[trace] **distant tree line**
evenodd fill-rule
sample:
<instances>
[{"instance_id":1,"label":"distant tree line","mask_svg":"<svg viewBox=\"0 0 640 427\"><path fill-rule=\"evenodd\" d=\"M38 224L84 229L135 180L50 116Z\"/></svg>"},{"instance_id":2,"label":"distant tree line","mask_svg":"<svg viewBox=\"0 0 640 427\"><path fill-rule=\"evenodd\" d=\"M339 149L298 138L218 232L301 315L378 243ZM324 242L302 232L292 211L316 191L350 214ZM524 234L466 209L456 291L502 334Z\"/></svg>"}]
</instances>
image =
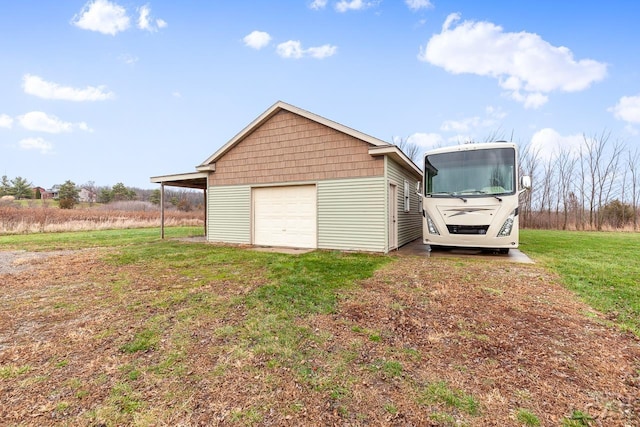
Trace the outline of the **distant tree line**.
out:
<instances>
[{"instance_id":1,"label":"distant tree line","mask_svg":"<svg viewBox=\"0 0 640 427\"><path fill-rule=\"evenodd\" d=\"M151 190L125 186L121 181L112 186L96 186L93 180L81 185L76 185L73 181L67 180L64 184L55 186L57 191L57 200L60 208L71 209L77 206L81 201L81 191L83 196L82 200L91 204L95 203L104 204L129 201L149 202L157 206L160 205L160 189ZM0 197L11 196L16 199L38 199L43 198L39 187L34 187L32 183L26 179L21 177L10 179L5 175L0 180ZM165 188L165 197L168 205L172 206L181 211L190 211L203 208L203 199L202 192L185 189L175 190Z\"/></svg>"},{"instance_id":2,"label":"distant tree line","mask_svg":"<svg viewBox=\"0 0 640 427\"><path fill-rule=\"evenodd\" d=\"M627 147L620 140L611 140L609 133L604 132L598 135L591 136L583 135L583 140L579 147L557 149L551 153L544 153L528 145L520 150L520 160L521 174L532 176L532 186L531 191L524 193L521 202L521 222L523 226L533 228L589 230L618 229L629 229L638 230L640 219L639 205L640 201L640 147Z\"/></svg>"},{"instance_id":3,"label":"distant tree line","mask_svg":"<svg viewBox=\"0 0 640 427\"><path fill-rule=\"evenodd\" d=\"M18 177L9 180L5 174L0 180L0 197L7 196L12 196L18 199L27 199L34 198L35 196L31 183L24 178Z\"/></svg>"}]
</instances>

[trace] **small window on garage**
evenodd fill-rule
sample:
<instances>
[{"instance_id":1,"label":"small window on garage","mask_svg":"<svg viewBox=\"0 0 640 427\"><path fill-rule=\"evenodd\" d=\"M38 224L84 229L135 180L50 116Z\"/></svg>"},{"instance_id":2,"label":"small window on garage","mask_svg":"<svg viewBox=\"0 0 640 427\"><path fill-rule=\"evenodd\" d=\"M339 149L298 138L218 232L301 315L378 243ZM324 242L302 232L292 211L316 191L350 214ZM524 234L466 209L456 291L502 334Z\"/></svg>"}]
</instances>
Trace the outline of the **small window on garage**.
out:
<instances>
[{"instance_id":1,"label":"small window on garage","mask_svg":"<svg viewBox=\"0 0 640 427\"><path fill-rule=\"evenodd\" d=\"M408 181L404 179L404 211L409 213L410 209L410 186Z\"/></svg>"}]
</instances>

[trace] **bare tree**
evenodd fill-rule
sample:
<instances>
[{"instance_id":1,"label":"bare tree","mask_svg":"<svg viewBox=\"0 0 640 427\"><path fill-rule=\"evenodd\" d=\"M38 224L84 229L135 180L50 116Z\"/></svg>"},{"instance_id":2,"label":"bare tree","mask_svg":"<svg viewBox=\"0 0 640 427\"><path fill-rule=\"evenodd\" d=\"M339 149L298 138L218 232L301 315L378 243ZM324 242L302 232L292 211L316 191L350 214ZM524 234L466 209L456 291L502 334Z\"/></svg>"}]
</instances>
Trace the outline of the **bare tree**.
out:
<instances>
[{"instance_id":1,"label":"bare tree","mask_svg":"<svg viewBox=\"0 0 640 427\"><path fill-rule=\"evenodd\" d=\"M598 136L594 136L590 138L584 136L585 146L585 153L589 174L589 207L590 211L589 216L589 224L592 229L594 225L597 230L602 230L602 218L599 214L600 210L609 200L618 171L617 170L620 157L623 150L623 145L617 141L612 148L611 154L606 159L606 149L609 143L610 133L604 131Z\"/></svg>"},{"instance_id":2,"label":"bare tree","mask_svg":"<svg viewBox=\"0 0 640 427\"><path fill-rule=\"evenodd\" d=\"M583 208L578 197L576 196L576 192L573 191L568 194L568 212L572 213L574 226L576 230L580 229L579 227L582 225L580 221L582 220Z\"/></svg>"},{"instance_id":3,"label":"bare tree","mask_svg":"<svg viewBox=\"0 0 640 427\"><path fill-rule=\"evenodd\" d=\"M504 131L499 127L495 129L485 136L485 138L481 141L486 143L490 142L507 141ZM513 130L512 130L510 138L508 141L512 141L513 139Z\"/></svg>"},{"instance_id":4,"label":"bare tree","mask_svg":"<svg viewBox=\"0 0 640 427\"><path fill-rule=\"evenodd\" d=\"M543 178L541 182L542 189L540 209L542 213L546 213L546 223L545 227L550 229L555 227L552 221L552 208L554 196L554 192L556 191L556 178L554 172L557 161L557 157L543 164Z\"/></svg>"},{"instance_id":5,"label":"bare tree","mask_svg":"<svg viewBox=\"0 0 640 427\"><path fill-rule=\"evenodd\" d=\"M540 160L540 149L534 149L529 145L524 145L520 151L519 171L520 175L530 175L532 182L532 188L521 196L522 198L522 211L523 227L531 226L533 207L533 200L536 193L536 186L539 181L537 178L537 170Z\"/></svg>"},{"instance_id":6,"label":"bare tree","mask_svg":"<svg viewBox=\"0 0 640 427\"><path fill-rule=\"evenodd\" d=\"M562 204L563 214L562 229L567 230L570 203L569 202L569 197L572 192L573 175L576 163L576 159L568 150L563 148L560 151L556 159L556 168L558 175L558 188L556 213L558 213L558 205Z\"/></svg>"},{"instance_id":7,"label":"bare tree","mask_svg":"<svg viewBox=\"0 0 640 427\"><path fill-rule=\"evenodd\" d=\"M633 220L633 227L634 231L638 231L638 213L639 207L638 205L640 197L640 150L637 146L633 152L629 148L627 162L631 178L631 201L634 213Z\"/></svg>"},{"instance_id":8,"label":"bare tree","mask_svg":"<svg viewBox=\"0 0 640 427\"><path fill-rule=\"evenodd\" d=\"M579 229L584 230L586 226L585 221L585 206L587 191L586 192L587 178L587 172L585 168L585 153L584 155L585 148L583 145L580 149L578 164L580 167L580 183L578 189L578 193L580 197L578 204L579 208L576 214L576 228Z\"/></svg>"},{"instance_id":9,"label":"bare tree","mask_svg":"<svg viewBox=\"0 0 640 427\"><path fill-rule=\"evenodd\" d=\"M589 174L588 179L589 190L588 194L589 212L589 225L591 229L593 229L595 220L596 212L597 173L598 164L601 160L603 150L609 135L603 133L600 138L596 137L588 138L583 134L585 155L584 159L587 163L588 171Z\"/></svg>"},{"instance_id":10,"label":"bare tree","mask_svg":"<svg viewBox=\"0 0 640 427\"><path fill-rule=\"evenodd\" d=\"M89 181L84 184L80 186L80 188L85 190L86 194L86 196L88 199L89 205L91 206L96 202L98 194L98 189L94 181Z\"/></svg>"},{"instance_id":11,"label":"bare tree","mask_svg":"<svg viewBox=\"0 0 640 427\"><path fill-rule=\"evenodd\" d=\"M415 163L419 165L420 155L420 149L417 145L410 142L408 137L404 138L400 137L401 138L394 138L394 144L408 157Z\"/></svg>"},{"instance_id":12,"label":"bare tree","mask_svg":"<svg viewBox=\"0 0 640 427\"><path fill-rule=\"evenodd\" d=\"M619 161L624 148L623 144L617 141L613 145L611 153L608 158L598 164L598 202L597 206L599 214L602 208L612 200L612 194L617 177L619 173ZM602 228L604 218L600 213L598 216L597 229L599 232Z\"/></svg>"},{"instance_id":13,"label":"bare tree","mask_svg":"<svg viewBox=\"0 0 640 427\"><path fill-rule=\"evenodd\" d=\"M609 132L604 131L593 136L583 135L583 142L580 147L579 155L565 148L553 153L548 161L546 155L525 145L520 151L520 175L530 175L534 184L532 189L523 195L521 201L521 219L523 227L539 227L568 229L573 227L580 229L602 230L613 209L619 204L628 208L616 220L629 224L633 221L634 230L640 229L640 147L630 150L620 141L611 139Z\"/></svg>"},{"instance_id":14,"label":"bare tree","mask_svg":"<svg viewBox=\"0 0 640 427\"><path fill-rule=\"evenodd\" d=\"M627 168L622 168L622 179L620 185L620 197L621 211L620 220L622 228L631 219L631 215L627 215L626 203L625 197L627 193L626 188L627 190L627 177L629 172Z\"/></svg>"}]
</instances>

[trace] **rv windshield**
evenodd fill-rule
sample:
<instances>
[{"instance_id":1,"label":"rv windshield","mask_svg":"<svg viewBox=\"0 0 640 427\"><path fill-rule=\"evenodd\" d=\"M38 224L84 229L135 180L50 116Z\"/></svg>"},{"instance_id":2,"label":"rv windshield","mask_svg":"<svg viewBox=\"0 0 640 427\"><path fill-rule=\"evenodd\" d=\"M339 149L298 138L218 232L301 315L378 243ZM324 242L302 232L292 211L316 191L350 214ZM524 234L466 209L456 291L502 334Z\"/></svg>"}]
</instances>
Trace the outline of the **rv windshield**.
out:
<instances>
[{"instance_id":1,"label":"rv windshield","mask_svg":"<svg viewBox=\"0 0 640 427\"><path fill-rule=\"evenodd\" d=\"M489 148L491 149L468 150L429 155L425 158L425 194L435 197L458 197L462 195L471 197L476 196L514 194L516 187L515 164L515 150L511 148Z\"/></svg>"}]
</instances>

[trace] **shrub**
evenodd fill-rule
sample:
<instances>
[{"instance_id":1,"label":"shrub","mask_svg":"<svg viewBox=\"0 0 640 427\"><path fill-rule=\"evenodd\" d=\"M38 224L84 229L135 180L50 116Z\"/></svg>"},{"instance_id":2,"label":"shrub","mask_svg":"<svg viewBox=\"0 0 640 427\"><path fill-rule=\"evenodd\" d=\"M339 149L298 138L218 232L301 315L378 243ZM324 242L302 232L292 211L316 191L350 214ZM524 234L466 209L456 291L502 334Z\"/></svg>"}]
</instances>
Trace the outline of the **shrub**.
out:
<instances>
[{"instance_id":1,"label":"shrub","mask_svg":"<svg viewBox=\"0 0 640 427\"><path fill-rule=\"evenodd\" d=\"M79 203L79 190L73 182L68 179L64 184L60 186L59 191L59 207L62 209L72 209L75 205Z\"/></svg>"}]
</instances>

